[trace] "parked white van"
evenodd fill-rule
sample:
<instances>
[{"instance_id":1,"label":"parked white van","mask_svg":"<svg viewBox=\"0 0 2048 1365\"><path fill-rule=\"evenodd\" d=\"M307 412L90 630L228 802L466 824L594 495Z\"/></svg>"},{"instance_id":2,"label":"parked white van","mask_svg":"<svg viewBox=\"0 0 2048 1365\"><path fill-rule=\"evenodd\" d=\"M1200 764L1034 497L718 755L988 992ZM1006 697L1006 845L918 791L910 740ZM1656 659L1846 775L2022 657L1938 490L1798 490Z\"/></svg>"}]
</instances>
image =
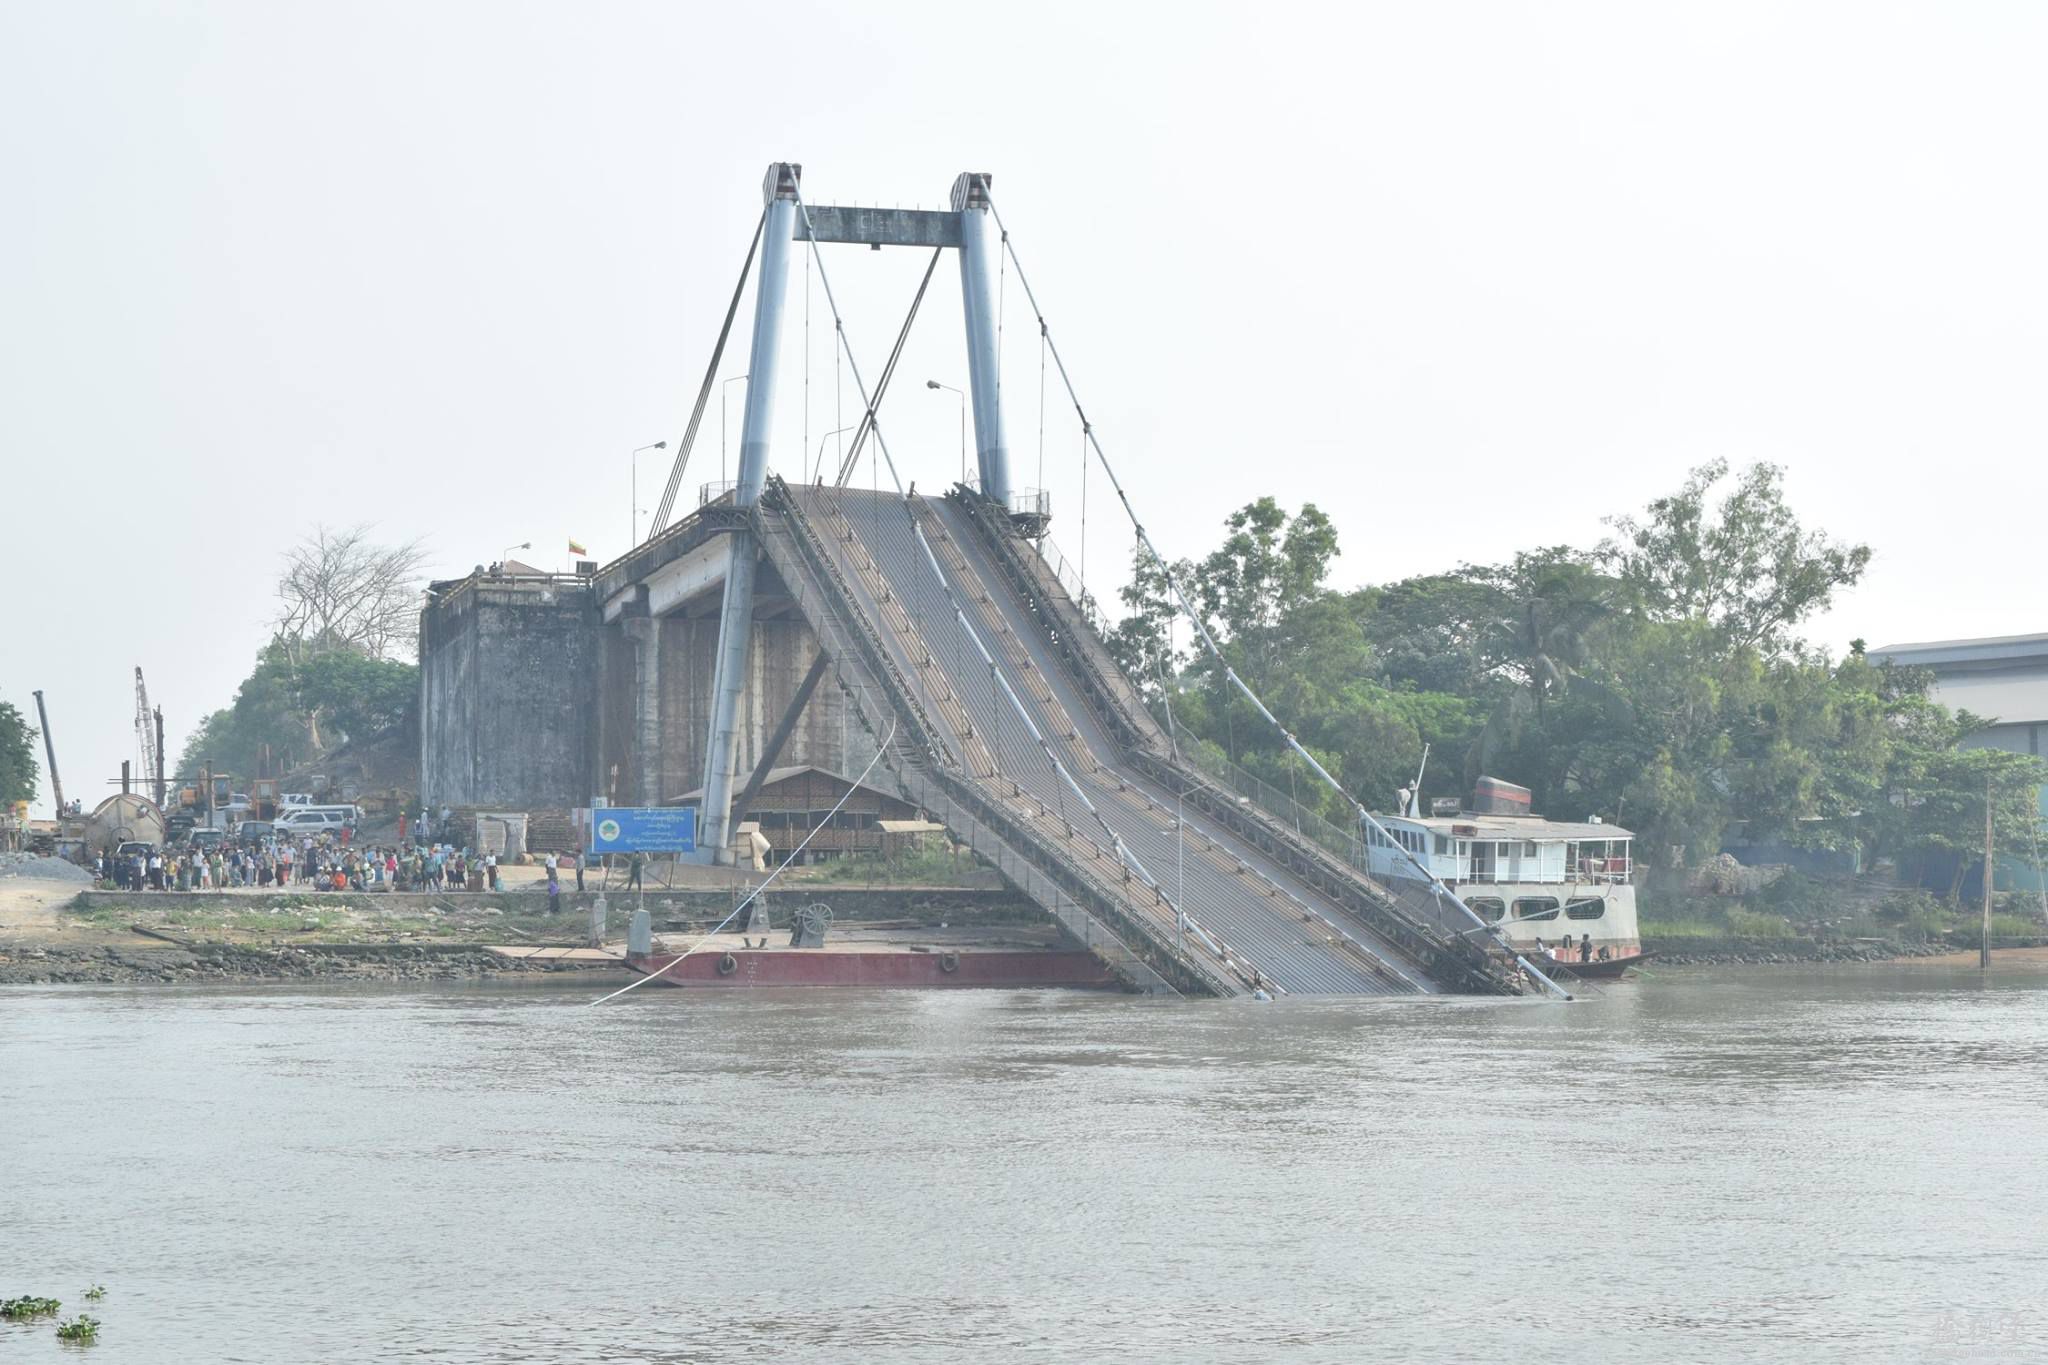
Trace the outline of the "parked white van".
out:
<instances>
[{"instance_id":1,"label":"parked white van","mask_svg":"<svg viewBox=\"0 0 2048 1365\"><path fill-rule=\"evenodd\" d=\"M360 810L353 805L341 806L301 806L289 807L280 812L274 827L280 833L300 834L317 833L325 831L338 832L343 828L354 826L360 819Z\"/></svg>"}]
</instances>

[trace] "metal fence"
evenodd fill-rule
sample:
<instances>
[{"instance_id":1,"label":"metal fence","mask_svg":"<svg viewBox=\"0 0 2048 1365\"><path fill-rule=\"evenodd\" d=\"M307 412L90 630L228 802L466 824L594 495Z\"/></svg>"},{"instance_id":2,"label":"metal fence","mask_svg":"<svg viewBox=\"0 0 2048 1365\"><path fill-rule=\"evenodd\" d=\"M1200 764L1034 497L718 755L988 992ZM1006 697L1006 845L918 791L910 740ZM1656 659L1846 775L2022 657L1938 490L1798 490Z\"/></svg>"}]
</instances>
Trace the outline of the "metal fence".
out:
<instances>
[{"instance_id":1,"label":"metal fence","mask_svg":"<svg viewBox=\"0 0 2048 1365\"><path fill-rule=\"evenodd\" d=\"M1106 644L1111 627L1098 601L1086 588L1077 565L1066 557L1050 537L1043 537L1036 543L1037 552L1067 595L1076 605L1089 625Z\"/></svg>"}]
</instances>

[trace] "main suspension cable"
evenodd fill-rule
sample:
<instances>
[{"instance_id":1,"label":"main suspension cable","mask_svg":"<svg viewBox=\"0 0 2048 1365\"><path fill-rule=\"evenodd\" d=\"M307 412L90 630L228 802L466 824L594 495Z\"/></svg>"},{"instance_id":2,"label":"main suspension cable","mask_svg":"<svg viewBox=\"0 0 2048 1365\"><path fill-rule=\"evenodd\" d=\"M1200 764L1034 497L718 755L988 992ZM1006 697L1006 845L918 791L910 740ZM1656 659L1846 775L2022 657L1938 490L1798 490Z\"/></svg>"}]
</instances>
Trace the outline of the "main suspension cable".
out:
<instances>
[{"instance_id":1,"label":"main suspension cable","mask_svg":"<svg viewBox=\"0 0 2048 1365\"><path fill-rule=\"evenodd\" d=\"M1327 786L1354 808L1359 818L1386 833L1383 826L1282 723L1229 664L1203 617L1196 611L1169 564L1150 537L1106 455L1080 401L1073 380L1049 332L1049 326L992 194L986 198L1001 235L1002 247L1018 270L1020 284L1034 313L1052 359L1082 425L1085 446L1092 448L1137 534L1203 644L1230 683L1281 736L1290 749L1302 758ZM1454 905L1476 924L1485 924L1434 872L1399 841L1390 839L1436 895ZM1494 936L1534 978L1562 997L1569 995L1512 948L1503 934Z\"/></svg>"},{"instance_id":2,"label":"main suspension cable","mask_svg":"<svg viewBox=\"0 0 2048 1365\"><path fill-rule=\"evenodd\" d=\"M698 396L684 433L678 443L677 454L649 531L650 539L666 527L694 445L723 354L764 229L768 213L764 207L723 322Z\"/></svg>"}]
</instances>

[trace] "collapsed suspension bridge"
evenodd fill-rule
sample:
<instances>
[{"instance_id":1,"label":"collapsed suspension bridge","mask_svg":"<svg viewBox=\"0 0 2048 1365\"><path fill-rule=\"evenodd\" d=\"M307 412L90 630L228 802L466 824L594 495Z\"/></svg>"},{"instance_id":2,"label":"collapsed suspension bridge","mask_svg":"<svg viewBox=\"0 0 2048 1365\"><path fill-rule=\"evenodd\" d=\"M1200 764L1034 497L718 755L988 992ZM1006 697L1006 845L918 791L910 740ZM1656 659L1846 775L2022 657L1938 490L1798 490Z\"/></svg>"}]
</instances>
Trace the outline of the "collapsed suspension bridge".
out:
<instances>
[{"instance_id":1,"label":"collapsed suspension bridge","mask_svg":"<svg viewBox=\"0 0 2048 1365\"><path fill-rule=\"evenodd\" d=\"M820 654L753 769L766 773L816 685L827 675L882 751L877 777L944 825L1137 989L1162 993L1388 995L1557 989L1416 861L1409 876L1372 876L1364 850L1377 821L1346 793L1357 826L1342 831L1183 748L1109 656L1086 596L1047 552L1045 495L1013 486L999 380L1000 278L1014 272L1092 453L1206 649L1222 654L1152 544L1081 405L982 173L959 175L947 210L858 209L807 204L797 164L775 163L764 181L764 209L652 527L670 551L663 588L636 587L643 612L678 608L691 595L720 598L699 815L699 848L729 862L741 785L739 723L759 609L799 614L817 640ZM934 498L905 484L878 415L904 341L902 335L871 389L848 343L820 243L925 247L933 252L910 317L944 251L959 255L978 478ZM834 480L786 481L769 473L790 257L802 245L822 287L837 347L861 399L859 426ZM751 272L756 292L737 480L687 518L668 524ZM1343 790L1226 664L1224 676L1331 790ZM850 489L847 479L869 441L895 491Z\"/></svg>"}]
</instances>

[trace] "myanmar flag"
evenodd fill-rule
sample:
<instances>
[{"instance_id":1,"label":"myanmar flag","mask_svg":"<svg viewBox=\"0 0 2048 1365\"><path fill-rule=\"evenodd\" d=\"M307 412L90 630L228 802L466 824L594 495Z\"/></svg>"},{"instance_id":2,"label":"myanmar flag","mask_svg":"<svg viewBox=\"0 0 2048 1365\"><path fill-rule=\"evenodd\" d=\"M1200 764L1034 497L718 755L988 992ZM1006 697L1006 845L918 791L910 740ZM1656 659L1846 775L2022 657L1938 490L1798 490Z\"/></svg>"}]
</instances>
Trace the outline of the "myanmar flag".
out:
<instances>
[{"instance_id":1,"label":"myanmar flag","mask_svg":"<svg viewBox=\"0 0 2048 1365\"><path fill-rule=\"evenodd\" d=\"M588 553L585 547L572 538L568 542L568 550L571 555L584 555Z\"/></svg>"}]
</instances>

